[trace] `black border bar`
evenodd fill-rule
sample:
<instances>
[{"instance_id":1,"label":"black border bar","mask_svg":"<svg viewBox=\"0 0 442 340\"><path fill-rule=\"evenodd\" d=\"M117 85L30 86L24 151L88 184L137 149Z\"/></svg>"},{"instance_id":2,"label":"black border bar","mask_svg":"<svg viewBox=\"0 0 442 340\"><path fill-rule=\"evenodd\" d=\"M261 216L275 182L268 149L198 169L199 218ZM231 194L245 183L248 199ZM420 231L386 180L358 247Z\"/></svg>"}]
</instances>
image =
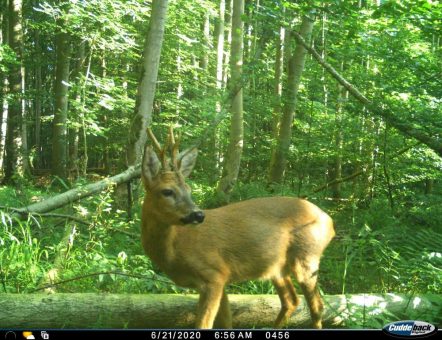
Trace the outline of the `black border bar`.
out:
<instances>
[{"instance_id":1,"label":"black border bar","mask_svg":"<svg viewBox=\"0 0 442 340\"><path fill-rule=\"evenodd\" d=\"M316 337L332 339L356 339L367 335L371 339L395 339L386 334L381 330L350 330L338 329L316 330L293 330L287 329L275 330L271 329L267 330L253 330L249 329L233 330L203 330L181 329L168 329L124 330L118 329L90 330L82 329L74 330L52 329L0 329L0 340L26 340L22 333L26 331L31 332L35 340L103 339L106 340L119 339L156 340L280 340L315 339ZM439 330L428 338L442 338L442 332Z\"/></svg>"}]
</instances>

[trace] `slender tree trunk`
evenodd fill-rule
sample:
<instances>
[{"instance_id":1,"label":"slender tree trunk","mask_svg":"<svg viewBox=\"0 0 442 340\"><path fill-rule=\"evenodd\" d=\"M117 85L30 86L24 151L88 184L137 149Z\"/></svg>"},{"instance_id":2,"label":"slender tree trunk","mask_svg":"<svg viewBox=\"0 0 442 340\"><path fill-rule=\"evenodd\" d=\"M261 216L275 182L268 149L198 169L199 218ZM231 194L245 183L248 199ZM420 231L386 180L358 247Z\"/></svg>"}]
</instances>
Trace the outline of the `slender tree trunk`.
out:
<instances>
[{"instance_id":1,"label":"slender tree trunk","mask_svg":"<svg viewBox=\"0 0 442 340\"><path fill-rule=\"evenodd\" d=\"M276 51L275 62L275 68L274 89L273 93L274 95L273 116L272 133L274 138L276 139L278 135L280 119L281 114L282 110L282 106L281 99L283 86L282 79L284 60L284 52L285 32L285 28L281 27L279 31L279 35L277 37Z\"/></svg>"},{"instance_id":2,"label":"slender tree trunk","mask_svg":"<svg viewBox=\"0 0 442 340\"><path fill-rule=\"evenodd\" d=\"M63 32L59 32L56 37L56 51L57 55L56 68L55 91L55 101L52 143L52 174L57 176L63 179L67 179L67 146L68 142L67 133L68 96L69 69L70 65L70 55L71 51L70 44L70 38L68 34Z\"/></svg>"},{"instance_id":3,"label":"slender tree trunk","mask_svg":"<svg viewBox=\"0 0 442 340\"><path fill-rule=\"evenodd\" d=\"M179 41L178 43L177 49L176 66L176 73L178 81L177 85L176 94L176 116L179 117L180 113L180 102L182 98L184 89L183 91L182 73L181 75L182 69L182 64L181 49Z\"/></svg>"},{"instance_id":4,"label":"slender tree trunk","mask_svg":"<svg viewBox=\"0 0 442 340\"><path fill-rule=\"evenodd\" d=\"M35 42L37 58L37 62L35 64L35 90L36 94L34 100L34 105L35 111L34 120L35 124L34 133L34 141L36 152L36 159L34 165L37 168L41 168L41 155L42 151L41 140L41 124L42 104L42 100L41 100L43 92L42 81L42 68L41 66L42 52L40 40L40 33L37 29L35 32Z\"/></svg>"},{"instance_id":5,"label":"slender tree trunk","mask_svg":"<svg viewBox=\"0 0 442 340\"><path fill-rule=\"evenodd\" d=\"M227 1L226 6L224 23L225 23L227 29L225 31L225 39L227 42L227 46L231 46L232 40L232 16L233 4L234 0L225 0ZM230 63L230 53L225 53L224 56L224 61L223 82L225 84L227 84L227 80L229 76L228 67Z\"/></svg>"},{"instance_id":6,"label":"slender tree trunk","mask_svg":"<svg viewBox=\"0 0 442 340\"><path fill-rule=\"evenodd\" d=\"M135 110L135 114L131 125L127 150L127 166L134 165L141 161L143 149L147 139L146 127L151 123L151 118L159 65L167 12L168 0L152 0L152 9L148 34L145 41L142 66L141 79L137 91Z\"/></svg>"},{"instance_id":7,"label":"slender tree trunk","mask_svg":"<svg viewBox=\"0 0 442 340\"><path fill-rule=\"evenodd\" d=\"M282 182L284 176L287 160L287 155L289 150L293 120L297 101L297 95L304 67L306 51L302 45L297 44L295 50L288 61L288 74L287 87L283 97L284 102L283 115L281 116L277 142L276 146L273 151L270 165L269 178L269 183L278 183ZM304 16L301 24L300 33L307 42L310 38L313 27L313 21L309 17ZM290 31L288 34L292 34Z\"/></svg>"},{"instance_id":8,"label":"slender tree trunk","mask_svg":"<svg viewBox=\"0 0 442 340\"><path fill-rule=\"evenodd\" d=\"M200 62L200 66L203 71L207 71L208 66L209 62L209 52L210 48L209 44L210 40L210 14L208 10L207 9L204 13L203 24L203 51L202 56Z\"/></svg>"},{"instance_id":9,"label":"slender tree trunk","mask_svg":"<svg viewBox=\"0 0 442 340\"><path fill-rule=\"evenodd\" d=\"M21 138L22 142L21 149L22 166L24 175L29 176L31 175L31 166L29 157L28 136L28 121L27 104L27 100L25 95L26 91L26 83L25 85L27 74L25 65L22 61L21 67L21 71L22 81L21 87L22 91L21 96ZM23 44L22 47L23 50Z\"/></svg>"},{"instance_id":10,"label":"slender tree trunk","mask_svg":"<svg viewBox=\"0 0 442 340\"><path fill-rule=\"evenodd\" d=\"M79 161L79 151L80 129L77 123L75 126L69 130L69 167L70 173L73 173L76 178L80 176ZM78 46L77 58L75 68L72 73L72 81L76 83L76 91L74 95L77 108L81 108L82 99L81 98L82 89L81 80L81 75L84 68L85 63L86 59L86 55L85 42L81 41Z\"/></svg>"},{"instance_id":11,"label":"slender tree trunk","mask_svg":"<svg viewBox=\"0 0 442 340\"><path fill-rule=\"evenodd\" d=\"M342 177L342 158L343 136L342 118L343 104L348 96L348 92L343 87L339 86L338 89L338 95L336 108L335 115L335 131L334 135L335 153L331 170L331 175L330 177L332 182L331 189L332 197L337 199L341 197L341 183L336 180Z\"/></svg>"},{"instance_id":12,"label":"slender tree trunk","mask_svg":"<svg viewBox=\"0 0 442 340\"><path fill-rule=\"evenodd\" d=\"M6 98L8 87L8 83L6 75L2 73L0 76L0 169L4 168L3 167L3 159L5 142L6 128L6 123L8 112L8 104ZM1 24L0 29L0 44L8 44L8 24L8 0L0 0L0 20Z\"/></svg>"},{"instance_id":13,"label":"slender tree trunk","mask_svg":"<svg viewBox=\"0 0 442 340\"><path fill-rule=\"evenodd\" d=\"M216 76L216 89L220 90L223 86L223 69L224 63L223 65L224 53L224 41L225 27L224 23L225 11L225 0L220 0L219 5L219 14L217 26L217 32L216 36L217 40L216 42L217 50ZM220 110L217 105L217 112L221 111Z\"/></svg>"},{"instance_id":14,"label":"slender tree trunk","mask_svg":"<svg viewBox=\"0 0 442 340\"><path fill-rule=\"evenodd\" d=\"M19 153L22 143L21 137L22 105L22 70L21 66L22 56L22 2L21 0L9 0L9 45L16 55L19 63L11 67L9 74L9 91L13 98L9 102L5 146L4 183L9 183L14 182L14 175L18 175L22 172Z\"/></svg>"},{"instance_id":15,"label":"slender tree trunk","mask_svg":"<svg viewBox=\"0 0 442 340\"><path fill-rule=\"evenodd\" d=\"M233 98L231 102L231 116L230 139L223 170L223 175L219 183L217 190L222 201L228 201L230 193L236 183L240 167L241 156L243 148L243 92L241 88ZM233 3L232 26L232 35L231 58L230 68L231 70L231 76L228 87L233 88L242 81L243 47L243 24L242 17L244 13L244 0L235 0Z\"/></svg>"},{"instance_id":16,"label":"slender tree trunk","mask_svg":"<svg viewBox=\"0 0 442 340\"><path fill-rule=\"evenodd\" d=\"M424 192L426 196L427 195L432 194L434 187L434 179L430 178L426 178L428 179L425 179L425 188Z\"/></svg>"},{"instance_id":17,"label":"slender tree trunk","mask_svg":"<svg viewBox=\"0 0 442 340\"><path fill-rule=\"evenodd\" d=\"M88 152L88 146L87 131L85 117L85 112L86 108L85 105L86 92L91 71L92 58L93 54L93 50L91 47L89 54L89 56L86 70L84 80L81 87L81 95L79 99L81 103L80 120L80 126L81 124L80 132L79 145L82 144L82 152L79 158L79 168L81 176L85 176L87 172L88 160L89 159Z\"/></svg>"},{"instance_id":18,"label":"slender tree trunk","mask_svg":"<svg viewBox=\"0 0 442 340\"><path fill-rule=\"evenodd\" d=\"M214 77L216 81L215 87L216 91L215 97L219 97L221 91L224 87L223 77L224 71L224 53L225 31L225 26L224 22L225 18L225 0L219 0L219 11L214 35L216 39L215 44L217 53L216 56L216 65ZM216 127L210 137L209 143L211 147L210 153L213 164L213 171L211 171L210 179L212 184L215 184L220 175L220 160L222 156L219 134L219 129ZM217 100L215 104L215 110L218 115L222 109L220 100Z\"/></svg>"},{"instance_id":19,"label":"slender tree trunk","mask_svg":"<svg viewBox=\"0 0 442 340\"><path fill-rule=\"evenodd\" d=\"M109 139L107 135L106 135L102 137L103 147L102 145L103 153L103 165L106 175L110 174L111 164L110 165L109 143ZM106 54L103 52L101 61L102 75L101 75L104 80L107 76ZM103 124L104 128L108 128L108 118L107 114L104 114L103 119Z\"/></svg>"}]
</instances>

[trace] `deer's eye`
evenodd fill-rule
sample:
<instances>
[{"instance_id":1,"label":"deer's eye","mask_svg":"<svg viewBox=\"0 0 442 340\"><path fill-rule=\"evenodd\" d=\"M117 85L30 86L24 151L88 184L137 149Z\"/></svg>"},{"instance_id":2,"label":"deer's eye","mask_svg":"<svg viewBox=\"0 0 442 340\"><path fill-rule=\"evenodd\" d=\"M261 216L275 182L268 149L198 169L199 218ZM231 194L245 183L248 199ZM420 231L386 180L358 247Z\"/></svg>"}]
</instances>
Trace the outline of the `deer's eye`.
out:
<instances>
[{"instance_id":1,"label":"deer's eye","mask_svg":"<svg viewBox=\"0 0 442 340\"><path fill-rule=\"evenodd\" d=\"M167 197L171 197L174 196L174 191L170 189L163 189L161 192L163 196Z\"/></svg>"}]
</instances>

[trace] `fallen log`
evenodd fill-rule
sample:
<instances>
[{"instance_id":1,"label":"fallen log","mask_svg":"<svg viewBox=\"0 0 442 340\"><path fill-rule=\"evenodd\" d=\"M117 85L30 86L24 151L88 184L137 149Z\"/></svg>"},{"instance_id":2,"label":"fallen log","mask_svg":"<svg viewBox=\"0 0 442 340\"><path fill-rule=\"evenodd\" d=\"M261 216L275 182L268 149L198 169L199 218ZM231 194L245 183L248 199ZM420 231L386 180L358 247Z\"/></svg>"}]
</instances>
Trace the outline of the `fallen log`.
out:
<instances>
[{"instance_id":1,"label":"fallen log","mask_svg":"<svg viewBox=\"0 0 442 340\"><path fill-rule=\"evenodd\" d=\"M129 167L126 171L111 177L106 178L97 182L80 187L72 189L61 194L51 197L40 202L35 203L22 208L13 209L14 213L22 216L26 216L32 214L46 213L86 197L102 191L110 187L123 183L140 176L141 172L140 167Z\"/></svg>"},{"instance_id":2,"label":"fallen log","mask_svg":"<svg viewBox=\"0 0 442 340\"><path fill-rule=\"evenodd\" d=\"M195 317L194 313L198 299L197 295L159 294L102 294L84 293L68 294L0 294L0 328L46 328L115 328L192 328ZM419 319L440 327L442 322L442 296L434 294L427 294L419 296L409 296L398 294L359 294L357 295L333 295L324 297L324 315L323 322L325 328L343 328L347 327L358 328L382 326L390 322L400 320ZM279 300L276 295L230 295L234 328L270 328L280 308ZM289 321L288 328L310 328L310 316L304 300L301 296L301 303Z\"/></svg>"}]
</instances>

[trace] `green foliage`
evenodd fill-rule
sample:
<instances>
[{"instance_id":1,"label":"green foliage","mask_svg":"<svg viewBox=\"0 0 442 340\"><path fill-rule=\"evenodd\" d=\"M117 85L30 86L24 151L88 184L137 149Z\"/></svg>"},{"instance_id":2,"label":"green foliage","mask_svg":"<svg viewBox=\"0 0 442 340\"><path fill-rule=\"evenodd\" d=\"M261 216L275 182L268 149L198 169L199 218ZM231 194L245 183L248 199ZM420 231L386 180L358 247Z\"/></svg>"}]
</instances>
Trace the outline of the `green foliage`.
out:
<instances>
[{"instance_id":1,"label":"green foliage","mask_svg":"<svg viewBox=\"0 0 442 340\"><path fill-rule=\"evenodd\" d=\"M0 44L0 71L6 75L8 71L13 65L17 65L16 55L15 54L8 45L2 44Z\"/></svg>"},{"instance_id":2,"label":"green foliage","mask_svg":"<svg viewBox=\"0 0 442 340\"><path fill-rule=\"evenodd\" d=\"M369 292L404 292L408 293L425 292L433 292L439 295L442 291L442 241L440 229L410 223L409 216L402 216L402 211L395 216L391 215L386 201L379 200L372 203L369 209L362 211L355 207L353 211L353 223L344 226L342 216L351 217L347 214L340 215L337 222L338 238L327 251L321 264L321 268L329 275L324 283L331 283L330 289L337 293L346 293L362 291Z\"/></svg>"}]
</instances>

